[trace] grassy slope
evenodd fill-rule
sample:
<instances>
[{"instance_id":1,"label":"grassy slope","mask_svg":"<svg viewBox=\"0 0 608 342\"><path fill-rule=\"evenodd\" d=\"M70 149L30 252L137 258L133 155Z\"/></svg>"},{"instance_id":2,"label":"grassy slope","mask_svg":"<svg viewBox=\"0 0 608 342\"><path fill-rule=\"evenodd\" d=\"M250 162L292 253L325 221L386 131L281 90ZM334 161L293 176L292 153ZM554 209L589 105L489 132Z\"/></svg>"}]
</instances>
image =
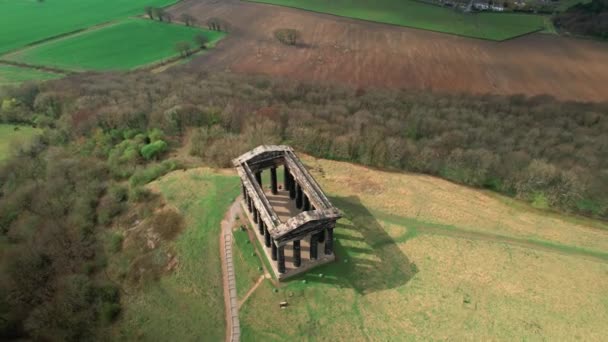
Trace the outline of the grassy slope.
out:
<instances>
[{"instance_id":1,"label":"grassy slope","mask_svg":"<svg viewBox=\"0 0 608 342\"><path fill-rule=\"evenodd\" d=\"M24 141L32 137L41 130L27 126L18 126L7 124L0 124L0 161L7 159L11 143L20 141ZM19 130L15 131L14 128L19 127Z\"/></svg>"},{"instance_id":2,"label":"grassy slope","mask_svg":"<svg viewBox=\"0 0 608 342\"><path fill-rule=\"evenodd\" d=\"M241 311L243 341L299 339L316 340L389 340L438 339L475 340L570 339L601 340L604 332L603 322L608 319L608 284L603 280L608 270L607 253L588 258L577 249L601 250L608 241L608 231L604 223L573 220L508 205L480 192L430 177L375 171L345 163L307 159L307 165L313 165L313 173L345 215L336 228L336 250L338 262L314 270L286 284L276 294L267 280L250 298ZM495 240L486 236L491 232L502 234L514 239L539 235L538 227L547 239L553 238L551 249L513 244L511 240ZM505 222L503 226L483 226L493 216ZM291 304L287 310L280 310L277 303L285 299ZM472 226L459 226L466 221ZM419 209L430 208L427 214ZM432 207L435 203L446 208Z\"/></svg>"},{"instance_id":3,"label":"grassy slope","mask_svg":"<svg viewBox=\"0 0 608 342\"><path fill-rule=\"evenodd\" d=\"M262 265L260 260L255 251L254 245L250 241L248 237L247 231L241 231L240 229L233 232L235 247L233 250L234 255L233 256L235 271L238 276L236 278L236 282L237 292L239 299L243 298L251 287L255 284L259 277L263 275L263 271L259 269Z\"/></svg>"},{"instance_id":4,"label":"grassy slope","mask_svg":"<svg viewBox=\"0 0 608 342\"><path fill-rule=\"evenodd\" d=\"M138 338L145 340L168 341L223 341L225 331L223 294L218 240L221 220L230 204L240 191L238 177L216 174L208 170L197 169L188 171L177 171L167 175L150 185L162 193L170 205L177 207L186 219L186 229L174 243L179 262L178 269L172 274L163 278L157 283L151 284L140 293L126 298L125 303L126 308L120 329L124 339L131 340Z\"/></svg>"},{"instance_id":5,"label":"grassy slope","mask_svg":"<svg viewBox=\"0 0 608 342\"><path fill-rule=\"evenodd\" d=\"M409 0L378 0L374 1L360 0L258 0L250 0L252 1L293 7L354 18L417 28L478 38L497 40L503 40L545 28L542 16L533 15L497 13L463 14L450 9L433 6Z\"/></svg>"},{"instance_id":6,"label":"grassy slope","mask_svg":"<svg viewBox=\"0 0 608 342\"><path fill-rule=\"evenodd\" d=\"M8 65L0 64L0 86L7 85L12 85L21 83L25 81L32 80L45 80L57 78L61 77L61 75L37 70L28 68L24 68Z\"/></svg>"},{"instance_id":7,"label":"grassy slope","mask_svg":"<svg viewBox=\"0 0 608 342\"><path fill-rule=\"evenodd\" d=\"M148 64L177 55L175 44L180 41L193 42L193 38L196 34L203 33L209 38L210 42L215 42L222 37L223 33L205 30L197 28L163 23L156 21L140 19L128 19L117 24L109 26L46 43L8 56L10 60L22 61L32 64L45 65L75 70L81 69L100 70L120 70L129 69Z\"/></svg>"},{"instance_id":8,"label":"grassy slope","mask_svg":"<svg viewBox=\"0 0 608 342\"><path fill-rule=\"evenodd\" d=\"M145 6L165 6L176 2L176 0L54 0L40 2L33 0L26 1L22 0L0 0L0 13L5 14L0 22L0 54L44 39L105 22L143 13Z\"/></svg>"}]
</instances>

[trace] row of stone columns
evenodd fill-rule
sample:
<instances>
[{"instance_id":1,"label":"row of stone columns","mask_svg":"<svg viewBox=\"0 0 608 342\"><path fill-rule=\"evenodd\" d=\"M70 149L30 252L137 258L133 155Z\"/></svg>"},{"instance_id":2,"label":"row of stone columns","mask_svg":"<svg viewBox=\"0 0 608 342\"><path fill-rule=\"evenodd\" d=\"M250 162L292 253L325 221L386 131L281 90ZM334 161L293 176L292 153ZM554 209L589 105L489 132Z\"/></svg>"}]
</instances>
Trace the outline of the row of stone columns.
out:
<instances>
[{"instance_id":1,"label":"row of stone columns","mask_svg":"<svg viewBox=\"0 0 608 342\"><path fill-rule=\"evenodd\" d=\"M260 235L264 237L264 245L271 248L271 259L277 262L277 268L280 273L285 273L285 257L284 246L277 247L270 235L267 227L261 218L259 212L248 193L244 185L242 187L244 199L247 205L248 211L253 214L254 223L258 225L258 231ZM314 210L309 198L291 174L286 164L284 167L284 188L289 191L289 195L290 199L295 200L297 209L304 211ZM318 243L325 243L323 252L327 255L333 254L333 228L328 228L318 233L311 235L310 240L309 257L312 261L318 259ZM295 267L301 266L301 241L296 239L293 243L293 263ZM271 191L274 195L278 192L276 167L271 167ZM255 178L259 185L262 186L262 171L255 172Z\"/></svg>"}]
</instances>

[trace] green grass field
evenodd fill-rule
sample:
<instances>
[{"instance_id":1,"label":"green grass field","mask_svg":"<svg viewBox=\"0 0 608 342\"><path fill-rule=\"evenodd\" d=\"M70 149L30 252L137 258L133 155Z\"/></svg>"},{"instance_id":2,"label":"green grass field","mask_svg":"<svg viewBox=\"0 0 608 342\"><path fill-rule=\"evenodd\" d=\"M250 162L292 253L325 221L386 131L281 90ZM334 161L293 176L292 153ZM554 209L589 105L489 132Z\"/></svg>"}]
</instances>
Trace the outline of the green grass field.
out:
<instances>
[{"instance_id":1,"label":"green grass field","mask_svg":"<svg viewBox=\"0 0 608 342\"><path fill-rule=\"evenodd\" d=\"M379 171L347 163L305 157L304 161L334 203L344 213L335 230L337 262L311 270L276 288L270 280L264 280L240 309L242 341L322 340L375 341L400 340L602 340L608 315L608 284L604 281L608 270L608 226L603 222L542 212L522 203L507 203L500 196L461 186L430 176ZM138 291L129 292L123 299L125 309L119 328L122 340L223 340L225 328L219 246L220 222L230 203L240 192L238 178L228 172L205 169L172 172L149 185L184 215L187 227L174 243L179 265L174 272ZM236 229L234 255L238 294L241 299L260 277L260 263L244 231ZM290 303L287 309L278 308L281 301ZM267 184L268 171L262 180Z\"/></svg>"},{"instance_id":2,"label":"green grass field","mask_svg":"<svg viewBox=\"0 0 608 342\"><path fill-rule=\"evenodd\" d=\"M0 162L5 159L9 156L10 148L11 144L17 142L22 142L26 141L35 135L35 134L40 133L40 130L29 126L20 126L8 124L0 124ZM19 130L15 130L16 127Z\"/></svg>"},{"instance_id":3,"label":"green grass field","mask_svg":"<svg viewBox=\"0 0 608 342\"><path fill-rule=\"evenodd\" d=\"M220 175L207 170L197 169L186 171L175 171L148 185L159 191L170 205L175 207L185 216L186 228L174 243L173 248L177 254L178 266L172 274L164 277L159 281L148 284L141 292L135 291L123 299L125 310L119 329L120 340L177 341L222 341L225 333L224 307L219 249L219 241L220 223L227 209L240 191L238 177L231 175Z\"/></svg>"},{"instance_id":4,"label":"green grass field","mask_svg":"<svg viewBox=\"0 0 608 342\"><path fill-rule=\"evenodd\" d=\"M488 13L466 14L449 9L409 0L378 0L374 1L358 0L249 0L251 1L286 6L347 17L422 29L471 37L501 41L545 28L543 17L538 15L533 15L502 13Z\"/></svg>"},{"instance_id":5,"label":"green grass field","mask_svg":"<svg viewBox=\"0 0 608 342\"><path fill-rule=\"evenodd\" d=\"M177 2L175 0L49 0L40 2L35 0L0 0L0 13L3 13L3 17L0 21L0 54L23 47L38 41L95 25L143 13L146 6L165 6Z\"/></svg>"},{"instance_id":6,"label":"green grass field","mask_svg":"<svg viewBox=\"0 0 608 342\"><path fill-rule=\"evenodd\" d=\"M608 271L608 226L604 223L590 220L572 221L569 217L543 213L526 207L509 206L491 196L432 177L384 172L344 163L307 159L306 163L334 203L345 214L335 229L337 262L317 268L282 285L276 293L270 281L265 281L244 304L240 312L243 341L320 340L377 341L400 340L602 340L605 328L603 323L608 319L608 284L603 280ZM287 309L278 308L281 300L290 303Z\"/></svg>"},{"instance_id":7,"label":"green grass field","mask_svg":"<svg viewBox=\"0 0 608 342\"><path fill-rule=\"evenodd\" d=\"M262 264L255 250L254 244L251 243L248 237L247 231L243 231L239 229L233 232L234 241L233 256L235 271L238 276L236 279L236 286L239 299L243 298L249 290L263 274L263 270L260 270Z\"/></svg>"},{"instance_id":8,"label":"green grass field","mask_svg":"<svg viewBox=\"0 0 608 342\"><path fill-rule=\"evenodd\" d=\"M223 33L205 30L198 28L164 23L156 21L141 19L127 19L116 24L45 43L8 55L6 59L37 65L43 65L72 70L126 70L153 63L178 55L174 45L180 41L189 41L194 45L193 37L201 32L206 35L212 44L223 37Z\"/></svg>"},{"instance_id":9,"label":"green grass field","mask_svg":"<svg viewBox=\"0 0 608 342\"><path fill-rule=\"evenodd\" d=\"M34 80L45 80L59 78L63 76L59 74L51 73L28 68L23 68L10 65L0 64L0 86L7 85L15 85L21 83L25 81Z\"/></svg>"}]
</instances>

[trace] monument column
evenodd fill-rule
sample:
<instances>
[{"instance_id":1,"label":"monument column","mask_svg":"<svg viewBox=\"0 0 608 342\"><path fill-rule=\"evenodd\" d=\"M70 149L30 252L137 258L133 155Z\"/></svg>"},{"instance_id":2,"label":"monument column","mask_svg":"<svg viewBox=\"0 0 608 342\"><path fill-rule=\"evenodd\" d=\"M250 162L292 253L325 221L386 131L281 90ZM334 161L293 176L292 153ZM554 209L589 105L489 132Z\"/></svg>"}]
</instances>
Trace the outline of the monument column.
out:
<instances>
[{"instance_id":1,"label":"monument column","mask_svg":"<svg viewBox=\"0 0 608 342\"><path fill-rule=\"evenodd\" d=\"M289 195L290 199L295 199L296 197L296 191L297 183L293 177L290 178L289 191Z\"/></svg>"},{"instance_id":2,"label":"monument column","mask_svg":"<svg viewBox=\"0 0 608 342\"><path fill-rule=\"evenodd\" d=\"M252 200L251 196L248 195L247 197L247 201L248 211L251 213L253 209L253 205L252 204L253 200Z\"/></svg>"},{"instance_id":3,"label":"monument column","mask_svg":"<svg viewBox=\"0 0 608 342\"><path fill-rule=\"evenodd\" d=\"M278 260L277 264L278 272L282 274L283 273L285 273L285 261L284 246L280 246L279 248L278 246Z\"/></svg>"},{"instance_id":4,"label":"monument column","mask_svg":"<svg viewBox=\"0 0 608 342\"><path fill-rule=\"evenodd\" d=\"M255 174L255 178L258 183L260 186L261 188L262 186L262 171L257 171Z\"/></svg>"},{"instance_id":5,"label":"monument column","mask_svg":"<svg viewBox=\"0 0 608 342\"><path fill-rule=\"evenodd\" d=\"M288 166L285 163L284 168L284 190L289 191L290 187L290 183L291 177Z\"/></svg>"},{"instance_id":6,"label":"monument column","mask_svg":"<svg viewBox=\"0 0 608 342\"><path fill-rule=\"evenodd\" d=\"M310 259L312 260L316 260L318 257L318 251L317 236L314 234L310 236Z\"/></svg>"},{"instance_id":7,"label":"monument column","mask_svg":"<svg viewBox=\"0 0 608 342\"><path fill-rule=\"evenodd\" d=\"M256 209L254 205L253 211L253 215L254 223L258 223L259 219L259 214L257 208Z\"/></svg>"},{"instance_id":8,"label":"monument column","mask_svg":"<svg viewBox=\"0 0 608 342\"><path fill-rule=\"evenodd\" d=\"M328 228L327 231L327 236L325 244L325 254L327 255L331 255L333 252L333 229L335 228Z\"/></svg>"},{"instance_id":9,"label":"monument column","mask_svg":"<svg viewBox=\"0 0 608 342\"><path fill-rule=\"evenodd\" d=\"M311 206L311 204L308 196L304 193L303 196L303 211L309 211Z\"/></svg>"},{"instance_id":10,"label":"monument column","mask_svg":"<svg viewBox=\"0 0 608 342\"><path fill-rule=\"evenodd\" d=\"M277 172L276 167L271 167L270 171L271 173L271 190L272 194L277 194L277 187L278 189L277 182Z\"/></svg>"},{"instance_id":11,"label":"monument column","mask_svg":"<svg viewBox=\"0 0 608 342\"><path fill-rule=\"evenodd\" d=\"M247 201L247 197L248 197L246 189L244 184L242 184L242 190L243 198L246 202Z\"/></svg>"},{"instance_id":12,"label":"monument column","mask_svg":"<svg viewBox=\"0 0 608 342\"><path fill-rule=\"evenodd\" d=\"M268 228L265 224L264 235L265 241L265 245L266 247L270 247L271 241L270 235L268 229Z\"/></svg>"},{"instance_id":13,"label":"monument column","mask_svg":"<svg viewBox=\"0 0 608 342\"><path fill-rule=\"evenodd\" d=\"M294 259L293 263L295 267L299 267L301 264L301 245L300 240L294 240L293 243L293 255Z\"/></svg>"},{"instance_id":14,"label":"monument column","mask_svg":"<svg viewBox=\"0 0 608 342\"><path fill-rule=\"evenodd\" d=\"M297 183L296 184L296 206L298 209L302 209L303 203L303 194L301 186Z\"/></svg>"},{"instance_id":15,"label":"monument column","mask_svg":"<svg viewBox=\"0 0 608 342\"><path fill-rule=\"evenodd\" d=\"M262 217L258 217L258 228L260 235L263 235L264 233L264 227L265 225L262 219L260 218Z\"/></svg>"},{"instance_id":16,"label":"monument column","mask_svg":"<svg viewBox=\"0 0 608 342\"><path fill-rule=\"evenodd\" d=\"M271 242L271 259L273 260L277 260L277 247L274 242Z\"/></svg>"}]
</instances>

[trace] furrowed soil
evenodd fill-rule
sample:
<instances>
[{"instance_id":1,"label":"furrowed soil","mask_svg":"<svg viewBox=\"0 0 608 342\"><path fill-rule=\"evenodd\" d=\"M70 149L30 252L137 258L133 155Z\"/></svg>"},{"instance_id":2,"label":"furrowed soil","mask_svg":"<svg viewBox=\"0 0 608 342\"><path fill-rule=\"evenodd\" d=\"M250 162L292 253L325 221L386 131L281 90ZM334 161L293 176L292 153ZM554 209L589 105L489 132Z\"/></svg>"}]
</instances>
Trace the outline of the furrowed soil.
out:
<instances>
[{"instance_id":1,"label":"furrowed soil","mask_svg":"<svg viewBox=\"0 0 608 342\"><path fill-rule=\"evenodd\" d=\"M263 74L309 81L319 81L363 87L383 87L430 90L457 93L461 92L503 94L550 95L563 100L596 101L608 101L608 94L605 90L608 83L608 43L574 39L547 34L531 34L500 43L368 22L270 5L251 3L234 0L187 0L174 5L170 11L176 18L186 12L196 17L200 26L210 17L218 17L228 21L232 24L231 34L211 53L195 59L192 64L193 69L216 69L251 74ZM282 45L273 38L273 30L288 27L302 31L302 45L295 47Z\"/></svg>"}]
</instances>

